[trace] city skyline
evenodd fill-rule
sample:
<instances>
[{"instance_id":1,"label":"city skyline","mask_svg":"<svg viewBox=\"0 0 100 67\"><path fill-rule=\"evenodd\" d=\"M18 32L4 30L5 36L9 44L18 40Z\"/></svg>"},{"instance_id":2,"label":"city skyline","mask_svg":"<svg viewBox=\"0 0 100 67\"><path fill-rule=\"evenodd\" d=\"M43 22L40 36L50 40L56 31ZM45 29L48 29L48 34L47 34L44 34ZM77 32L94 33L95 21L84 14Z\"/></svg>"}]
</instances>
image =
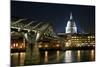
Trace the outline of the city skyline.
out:
<instances>
[{"instance_id":1,"label":"city skyline","mask_svg":"<svg viewBox=\"0 0 100 67\"><path fill-rule=\"evenodd\" d=\"M65 33L65 28L70 17L70 12L74 13L73 14L73 17L77 27L78 27L78 33L95 33L95 7L93 6L85 6L71 5L59 4L61 5L56 4L42 3L30 2L26 2L12 1L11 4L11 14L12 18L14 15L14 17L29 18L35 20L44 21L48 21L52 23L53 25L54 31L57 33Z\"/></svg>"},{"instance_id":2,"label":"city skyline","mask_svg":"<svg viewBox=\"0 0 100 67\"><path fill-rule=\"evenodd\" d=\"M61 63L65 63L82 62L95 61L95 6L81 5L63 4L49 3L31 2L15 1L11 1L11 42L10 48L11 50L11 55L10 53L11 59L11 66L22 66L33 65L50 64Z\"/></svg>"}]
</instances>

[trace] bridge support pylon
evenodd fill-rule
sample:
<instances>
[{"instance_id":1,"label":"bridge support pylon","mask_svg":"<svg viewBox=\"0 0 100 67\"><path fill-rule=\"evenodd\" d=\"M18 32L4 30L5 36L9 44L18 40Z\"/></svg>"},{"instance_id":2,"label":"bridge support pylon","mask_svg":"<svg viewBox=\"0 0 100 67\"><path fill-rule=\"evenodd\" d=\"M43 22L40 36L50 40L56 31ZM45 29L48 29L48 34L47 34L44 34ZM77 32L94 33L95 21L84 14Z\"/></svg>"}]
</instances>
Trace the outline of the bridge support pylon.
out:
<instances>
[{"instance_id":1,"label":"bridge support pylon","mask_svg":"<svg viewBox=\"0 0 100 67\"><path fill-rule=\"evenodd\" d=\"M26 46L26 50L25 61L25 65L27 65L38 64L40 61L40 57L39 53L40 55L38 45L36 40L35 42L35 37L27 36L28 40L27 39L28 44ZM32 34L32 36L33 36L33 35Z\"/></svg>"}]
</instances>

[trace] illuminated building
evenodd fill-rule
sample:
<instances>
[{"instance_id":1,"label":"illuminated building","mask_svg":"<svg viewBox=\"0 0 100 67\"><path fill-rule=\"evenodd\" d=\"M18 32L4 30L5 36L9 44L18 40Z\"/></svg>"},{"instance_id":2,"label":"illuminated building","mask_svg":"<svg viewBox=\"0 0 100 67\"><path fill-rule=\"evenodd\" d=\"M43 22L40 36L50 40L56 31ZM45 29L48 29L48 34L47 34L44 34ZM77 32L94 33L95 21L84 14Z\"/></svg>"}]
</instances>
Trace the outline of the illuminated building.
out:
<instances>
[{"instance_id":1,"label":"illuminated building","mask_svg":"<svg viewBox=\"0 0 100 67\"><path fill-rule=\"evenodd\" d=\"M93 34L73 34L70 36L66 35L68 34L64 35L59 34L58 36L64 38L65 42L64 40L65 44L65 47L71 47L69 46L73 47L77 47L88 46L95 46L95 35Z\"/></svg>"},{"instance_id":2,"label":"illuminated building","mask_svg":"<svg viewBox=\"0 0 100 67\"><path fill-rule=\"evenodd\" d=\"M77 33L77 28L74 20L73 19L72 12L70 15L70 18L68 22L67 23L66 30L65 28L66 32L67 33L71 33L69 34Z\"/></svg>"},{"instance_id":3,"label":"illuminated building","mask_svg":"<svg viewBox=\"0 0 100 67\"><path fill-rule=\"evenodd\" d=\"M27 43L26 43L24 38L16 32L12 33L11 34L11 49L24 49L25 48Z\"/></svg>"}]
</instances>

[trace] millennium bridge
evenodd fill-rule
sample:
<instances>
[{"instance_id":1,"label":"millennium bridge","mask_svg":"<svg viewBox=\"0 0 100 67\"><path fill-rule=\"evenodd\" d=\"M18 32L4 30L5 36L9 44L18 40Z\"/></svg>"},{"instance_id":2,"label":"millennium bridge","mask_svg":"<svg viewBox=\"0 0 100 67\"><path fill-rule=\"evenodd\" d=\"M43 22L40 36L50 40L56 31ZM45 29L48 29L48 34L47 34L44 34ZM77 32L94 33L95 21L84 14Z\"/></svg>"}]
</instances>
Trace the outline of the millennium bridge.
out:
<instances>
[{"instance_id":1,"label":"millennium bridge","mask_svg":"<svg viewBox=\"0 0 100 67\"><path fill-rule=\"evenodd\" d=\"M27 44L28 45L24 45L26 46L25 51L26 49L25 64L39 63L37 62L40 62L36 60L39 59L39 54L38 41L45 39L50 40L59 40L61 44L62 43L63 43L61 39L62 38L60 38L55 34L57 33L54 33L52 25L50 22L39 21L35 20L27 19L28 18L25 19L21 18L17 18L13 17L11 21L11 37L12 35L11 39L12 39L17 36L18 37L23 37L24 42L24 44L26 40Z\"/></svg>"}]
</instances>

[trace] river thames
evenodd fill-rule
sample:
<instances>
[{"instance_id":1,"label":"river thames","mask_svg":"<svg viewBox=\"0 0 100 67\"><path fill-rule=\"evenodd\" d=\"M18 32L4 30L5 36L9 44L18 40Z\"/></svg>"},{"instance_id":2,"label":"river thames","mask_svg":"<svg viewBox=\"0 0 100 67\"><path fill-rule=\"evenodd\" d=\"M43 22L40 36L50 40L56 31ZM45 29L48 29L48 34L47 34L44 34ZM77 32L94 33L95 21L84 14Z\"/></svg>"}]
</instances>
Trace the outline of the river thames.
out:
<instances>
[{"instance_id":1,"label":"river thames","mask_svg":"<svg viewBox=\"0 0 100 67\"><path fill-rule=\"evenodd\" d=\"M40 61L38 64L47 64L62 63L67 63L78 62L82 62L95 61L95 50L94 49L92 50L73 50L59 51L60 50L54 51L40 51L40 59L37 60ZM23 66L24 65L25 57L25 52L18 52L20 53L17 52L15 53L11 53L11 66ZM33 64L34 66L34 63Z\"/></svg>"}]
</instances>

